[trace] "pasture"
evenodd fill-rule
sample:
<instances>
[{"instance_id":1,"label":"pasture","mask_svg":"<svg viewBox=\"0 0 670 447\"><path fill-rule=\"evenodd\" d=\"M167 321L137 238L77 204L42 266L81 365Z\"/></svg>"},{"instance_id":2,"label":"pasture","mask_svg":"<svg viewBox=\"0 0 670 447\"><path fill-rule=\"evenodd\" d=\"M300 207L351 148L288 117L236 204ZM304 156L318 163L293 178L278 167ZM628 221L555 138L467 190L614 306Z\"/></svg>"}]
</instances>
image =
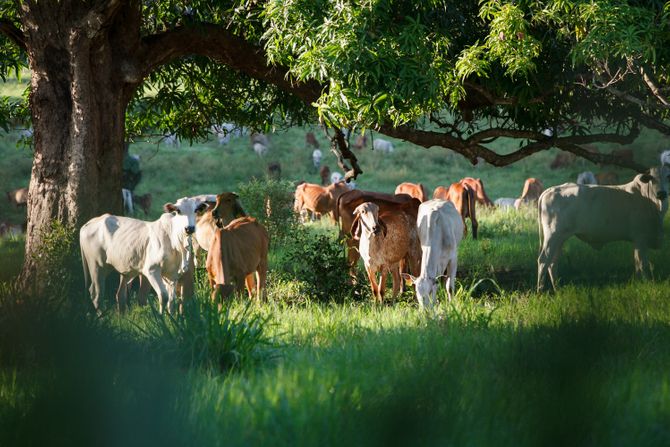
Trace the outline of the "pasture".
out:
<instances>
[{"instance_id":1,"label":"pasture","mask_svg":"<svg viewBox=\"0 0 670 447\"><path fill-rule=\"evenodd\" d=\"M535 211L479 210L480 240L465 239L459 249L459 279L455 301L447 304L443 289L435 312L421 313L411 291L381 306L373 305L368 285L350 290L342 283L344 255L331 224L320 222L288 230L284 239L271 246L268 303L248 305L246 298L237 297L220 313L208 303L208 285L199 271L193 311L177 319L157 315L152 308L135 306L123 317L108 311L102 319L91 318L76 259L60 272L62 279L38 296L19 297L10 284L22 260L21 238L0 240L0 445L525 445L667 445L670 441L670 288L669 237L652 257L655 281L633 281L632 247L620 242L596 251L576 239L566 244L558 268L562 286L556 294L535 294L538 231ZM271 135L271 149L264 160L254 154L245 136L220 147L216 141L181 148L133 143L130 151L141 156L143 178L135 193L151 192L154 199L148 218L158 218L162 204L186 195L236 190L252 196L251 177L264 178L268 161L280 162L284 179L319 182L301 128ZM424 182L429 191L467 175L482 178L490 199L519 196L524 178L538 177L548 186L576 179L578 171L600 169L581 162L557 171L548 167L556 152L538 154L507 168L477 167L440 149L424 150L396 141L396 152L384 155L367 149L358 154L365 174L357 181L358 188L390 192L402 181ZM1 140L3 188L26 186L30 168L30 151L15 147L15 133ZM641 157L651 163L667 142L647 133L640 139ZM22 213L1 202L0 216L18 223ZM324 154L324 163L336 168L323 136L317 132ZM318 294L328 287L342 296Z\"/></svg>"}]
</instances>

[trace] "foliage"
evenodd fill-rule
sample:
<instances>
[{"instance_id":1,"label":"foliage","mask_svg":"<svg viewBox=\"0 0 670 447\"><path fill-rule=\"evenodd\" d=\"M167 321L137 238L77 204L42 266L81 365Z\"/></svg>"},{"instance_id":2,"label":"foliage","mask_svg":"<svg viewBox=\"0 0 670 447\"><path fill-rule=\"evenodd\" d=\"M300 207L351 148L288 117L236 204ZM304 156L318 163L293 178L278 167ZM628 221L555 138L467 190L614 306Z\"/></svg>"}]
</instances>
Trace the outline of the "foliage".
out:
<instances>
[{"instance_id":1,"label":"foliage","mask_svg":"<svg viewBox=\"0 0 670 447\"><path fill-rule=\"evenodd\" d=\"M297 217L293 211L294 189L292 182L270 179L253 179L247 183L239 185L239 196L244 209L249 215L258 219L267 228L270 238L270 243L274 246L280 246L292 232L297 224Z\"/></svg>"},{"instance_id":2,"label":"foliage","mask_svg":"<svg viewBox=\"0 0 670 447\"><path fill-rule=\"evenodd\" d=\"M329 232L325 234L318 234L302 227L298 227L291 233L290 238L287 238L278 262L284 280L297 280L303 295L313 300L325 302L331 301L342 302L346 297L355 296L361 296L361 287L366 282L358 278L358 286L352 286L347 261L345 247L335 232Z\"/></svg>"}]
</instances>

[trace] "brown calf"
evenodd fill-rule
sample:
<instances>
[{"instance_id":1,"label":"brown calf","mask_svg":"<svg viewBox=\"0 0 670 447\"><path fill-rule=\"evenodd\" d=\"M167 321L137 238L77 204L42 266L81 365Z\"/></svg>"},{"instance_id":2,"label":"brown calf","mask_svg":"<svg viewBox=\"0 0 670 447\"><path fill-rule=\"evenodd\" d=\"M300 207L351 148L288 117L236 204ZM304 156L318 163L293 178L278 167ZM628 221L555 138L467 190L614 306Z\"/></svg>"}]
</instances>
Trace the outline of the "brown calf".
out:
<instances>
[{"instance_id":1,"label":"brown calf","mask_svg":"<svg viewBox=\"0 0 670 447\"><path fill-rule=\"evenodd\" d=\"M417 184L408 182L403 182L397 186L395 190L395 194L406 194L417 199L422 203L428 200L428 195L424 186L420 183Z\"/></svg>"},{"instance_id":2,"label":"brown calf","mask_svg":"<svg viewBox=\"0 0 670 447\"><path fill-rule=\"evenodd\" d=\"M340 195L349 191L344 181L324 187L319 185L308 183L301 184L296 188L294 206L295 213L299 213L304 209L316 215L320 215L329 213L334 220L334 209Z\"/></svg>"}]
</instances>

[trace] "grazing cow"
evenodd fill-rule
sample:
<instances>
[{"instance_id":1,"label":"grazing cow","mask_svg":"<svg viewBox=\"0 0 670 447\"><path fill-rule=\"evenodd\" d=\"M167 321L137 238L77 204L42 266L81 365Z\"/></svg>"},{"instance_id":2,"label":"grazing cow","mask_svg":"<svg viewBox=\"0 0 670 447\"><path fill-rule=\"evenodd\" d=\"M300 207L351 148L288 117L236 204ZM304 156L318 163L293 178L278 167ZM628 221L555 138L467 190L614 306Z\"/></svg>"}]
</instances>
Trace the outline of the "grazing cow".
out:
<instances>
[{"instance_id":1,"label":"grazing cow","mask_svg":"<svg viewBox=\"0 0 670 447\"><path fill-rule=\"evenodd\" d=\"M143 210L145 216L148 215L152 205L152 193L147 193L143 195L133 195L133 203Z\"/></svg>"},{"instance_id":2,"label":"grazing cow","mask_svg":"<svg viewBox=\"0 0 670 447\"><path fill-rule=\"evenodd\" d=\"M487 195L484 188L483 181L479 178L465 177L459 182L468 186L473 190L475 194L475 198L477 202L485 206L492 207L493 203L492 202Z\"/></svg>"},{"instance_id":3,"label":"grazing cow","mask_svg":"<svg viewBox=\"0 0 670 447\"><path fill-rule=\"evenodd\" d=\"M371 286L373 295L378 303L382 303L386 285L386 278L387 272L391 272L393 283L393 298L397 296L401 286L401 264L406 259L413 260L414 265L410 266L412 271L417 271L419 255L418 250L419 245L415 220L406 214L391 211L379 212L379 206L371 202L365 202L356 207L353 213L355 217L352 230L355 239L359 239L359 252L365 266ZM381 273L379 285L376 280L377 271Z\"/></svg>"},{"instance_id":4,"label":"grazing cow","mask_svg":"<svg viewBox=\"0 0 670 447\"><path fill-rule=\"evenodd\" d=\"M499 198L495 200L494 204L498 207L504 209L513 209L516 201L518 199L514 198Z\"/></svg>"},{"instance_id":5,"label":"grazing cow","mask_svg":"<svg viewBox=\"0 0 670 447\"><path fill-rule=\"evenodd\" d=\"M391 195L391 194L357 190L353 190L343 194L338 198L335 210L335 221L340 224L340 236L344 238L347 246L347 255L351 276L355 278L355 266L359 258L359 254L356 246L357 244L353 237L352 228L354 220L354 211L356 207L365 202L373 202L378 206L380 212L384 212L405 213L415 222L420 201L406 194ZM411 267L414 261L407 259L405 264ZM418 271L412 271L415 275Z\"/></svg>"},{"instance_id":6,"label":"grazing cow","mask_svg":"<svg viewBox=\"0 0 670 447\"><path fill-rule=\"evenodd\" d=\"M127 296L127 284L129 280L141 274L147 278L159 298L159 308L161 313L167 304L168 311L172 312L176 294L176 283L180 276L189 269L190 257L191 234L195 231L195 214L207 205L188 198L181 198L175 204L167 203L164 208L166 212L158 220L151 222L107 214L89 220L80 230L80 246L86 286L89 290L95 308L99 313L99 300L104 292L104 279L112 269L120 273L121 278L116 297L119 311L124 310Z\"/></svg>"},{"instance_id":7,"label":"grazing cow","mask_svg":"<svg viewBox=\"0 0 670 447\"><path fill-rule=\"evenodd\" d=\"M256 154L260 157L262 157L266 155L268 151L268 147L260 143L254 143L253 145L253 149Z\"/></svg>"},{"instance_id":8,"label":"grazing cow","mask_svg":"<svg viewBox=\"0 0 670 447\"><path fill-rule=\"evenodd\" d=\"M544 186L540 180L536 178L529 178L525 181L522 193L520 198L516 200L514 205L517 210L523 205L529 204L537 202L540 196L544 190Z\"/></svg>"},{"instance_id":9,"label":"grazing cow","mask_svg":"<svg viewBox=\"0 0 670 447\"><path fill-rule=\"evenodd\" d=\"M313 132L307 132L305 136L305 143L307 147L312 147L316 149L320 148L319 147L319 144Z\"/></svg>"},{"instance_id":10,"label":"grazing cow","mask_svg":"<svg viewBox=\"0 0 670 447\"><path fill-rule=\"evenodd\" d=\"M267 173L268 177L272 179L279 180L281 177L281 166L279 162L272 162L268 164L267 169Z\"/></svg>"},{"instance_id":11,"label":"grazing cow","mask_svg":"<svg viewBox=\"0 0 670 447\"><path fill-rule=\"evenodd\" d=\"M670 176L670 166L653 167L648 173L637 175L630 183L614 186L580 185L568 183L550 188L541 195L538 205L541 249L538 259L538 291L544 288L548 271L552 287L556 290L556 278L554 267L564 242L573 235L597 249L609 242L623 240L631 241L634 245L635 272L644 277L649 269L647 254L649 248L660 248L663 234L663 219L667 209L668 180Z\"/></svg>"},{"instance_id":12,"label":"grazing cow","mask_svg":"<svg viewBox=\"0 0 670 447\"><path fill-rule=\"evenodd\" d=\"M353 144L354 149L360 150L364 148L367 144L367 135L358 135L355 140L354 145Z\"/></svg>"},{"instance_id":13,"label":"grazing cow","mask_svg":"<svg viewBox=\"0 0 670 447\"><path fill-rule=\"evenodd\" d=\"M559 152L550 164L550 169L554 170L556 169L568 167L574 163L576 159L576 155L570 152Z\"/></svg>"},{"instance_id":14,"label":"grazing cow","mask_svg":"<svg viewBox=\"0 0 670 447\"><path fill-rule=\"evenodd\" d=\"M374 138L373 146L373 150L378 151L384 153L392 153L394 150L394 145L389 141L379 138L375 139Z\"/></svg>"},{"instance_id":15,"label":"grazing cow","mask_svg":"<svg viewBox=\"0 0 670 447\"><path fill-rule=\"evenodd\" d=\"M303 183L296 188L294 206L294 211L299 214L303 209L312 213L313 217L329 213L334 220L334 210L338 197L342 194L349 191L345 182L338 182L325 187L319 185L308 183Z\"/></svg>"},{"instance_id":16,"label":"grazing cow","mask_svg":"<svg viewBox=\"0 0 670 447\"><path fill-rule=\"evenodd\" d=\"M597 184L602 185L616 185L620 183L618 174L610 171L602 172L595 175Z\"/></svg>"},{"instance_id":17,"label":"grazing cow","mask_svg":"<svg viewBox=\"0 0 670 447\"><path fill-rule=\"evenodd\" d=\"M18 208L18 207L27 205L28 197L28 188L21 188L14 190L10 191L6 193L8 201L12 204Z\"/></svg>"},{"instance_id":18,"label":"grazing cow","mask_svg":"<svg viewBox=\"0 0 670 447\"><path fill-rule=\"evenodd\" d=\"M262 133L254 132L250 134L250 140L252 145L256 144L260 144L264 146L269 147L269 140L267 136Z\"/></svg>"},{"instance_id":19,"label":"grazing cow","mask_svg":"<svg viewBox=\"0 0 670 447\"><path fill-rule=\"evenodd\" d=\"M323 154L322 153L319 149L315 149L312 153L312 159L314 168L319 169L321 162Z\"/></svg>"},{"instance_id":20,"label":"grazing cow","mask_svg":"<svg viewBox=\"0 0 670 447\"><path fill-rule=\"evenodd\" d=\"M132 193L130 189L122 188L122 195L124 212L127 214L134 214L133 199Z\"/></svg>"},{"instance_id":21,"label":"grazing cow","mask_svg":"<svg viewBox=\"0 0 670 447\"><path fill-rule=\"evenodd\" d=\"M596 177L593 172L589 171L584 171L578 175L576 183L582 185L597 185L598 183Z\"/></svg>"},{"instance_id":22,"label":"grazing cow","mask_svg":"<svg viewBox=\"0 0 670 447\"><path fill-rule=\"evenodd\" d=\"M322 186L326 186L331 183L330 182L330 177L331 173L330 169L327 165L323 165L325 166L322 166L319 172L319 173L321 180L321 184Z\"/></svg>"},{"instance_id":23,"label":"grazing cow","mask_svg":"<svg viewBox=\"0 0 670 447\"><path fill-rule=\"evenodd\" d=\"M403 182L397 186L395 190L395 194L407 194L417 199L421 202L428 200L428 195L426 190L424 186L420 183L417 184L408 182Z\"/></svg>"},{"instance_id":24,"label":"grazing cow","mask_svg":"<svg viewBox=\"0 0 670 447\"><path fill-rule=\"evenodd\" d=\"M342 174L336 171L334 172L332 172L330 178L330 182L331 184L335 184L340 182L344 179L343 178Z\"/></svg>"},{"instance_id":25,"label":"grazing cow","mask_svg":"<svg viewBox=\"0 0 670 447\"><path fill-rule=\"evenodd\" d=\"M436 300L438 281L441 275L446 275L446 288L450 302L455 289L455 282L457 270L457 250L464 232L463 222L452 202L434 199L420 205L417 219L418 233L422 251L420 276L416 277L409 275L402 276L410 279L415 286L417 297L420 307L432 307Z\"/></svg>"},{"instance_id":26,"label":"grazing cow","mask_svg":"<svg viewBox=\"0 0 670 447\"><path fill-rule=\"evenodd\" d=\"M269 241L267 230L252 217L242 217L234 220L224 227L216 230L208 252L206 264L209 283L212 289L211 300L216 300L218 295L225 300L234 290L241 291L245 283L251 299L253 295L254 285L254 272L256 276L256 297L258 301L265 298L265 293L267 273L267 260ZM219 216L219 200L212 211L212 215Z\"/></svg>"},{"instance_id":27,"label":"grazing cow","mask_svg":"<svg viewBox=\"0 0 670 447\"><path fill-rule=\"evenodd\" d=\"M433 199L447 200L453 203L456 209L462 217L464 230L463 238L467 235L467 227L465 223L465 218L470 218L472 229L472 235L473 239L477 239L478 229L478 222L476 216L475 194L474 190L465 184L459 182L451 184L448 189L442 186L438 186L434 191L433 195Z\"/></svg>"}]
</instances>

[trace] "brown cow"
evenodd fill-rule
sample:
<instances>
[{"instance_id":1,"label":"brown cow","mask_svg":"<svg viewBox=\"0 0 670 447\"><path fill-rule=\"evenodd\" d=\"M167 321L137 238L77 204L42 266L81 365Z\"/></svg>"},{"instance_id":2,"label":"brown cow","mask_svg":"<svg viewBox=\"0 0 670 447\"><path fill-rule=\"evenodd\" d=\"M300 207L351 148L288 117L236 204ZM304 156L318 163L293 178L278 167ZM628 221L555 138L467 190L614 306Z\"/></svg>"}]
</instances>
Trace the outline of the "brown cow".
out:
<instances>
[{"instance_id":1,"label":"brown cow","mask_svg":"<svg viewBox=\"0 0 670 447\"><path fill-rule=\"evenodd\" d=\"M568 152L559 152L550 164L550 169L554 170L555 169L564 168L569 166L573 164L576 159L576 155L572 153Z\"/></svg>"},{"instance_id":2,"label":"brown cow","mask_svg":"<svg viewBox=\"0 0 670 447\"><path fill-rule=\"evenodd\" d=\"M330 169L327 165L323 165L325 166L322 166L319 172L319 173L321 180L321 184L322 186L326 186L330 184L330 179L331 173Z\"/></svg>"},{"instance_id":3,"label":"brown cow","mask_svg":"<svg viewBox=\"0 0 670 447\"><path fill-rule=\"evenodd\" d=\"M358 135L355 140L355 141L353 145L354 149L360 150L364 148L367 144L367 135Z\"/></svg>"},{"instance_id":4,"label":"brown cow","mask_svg":"<svg viewBox=\"0 0 670 447\"><path fill-rule=\"evenodd\" d=\"M422 203L428 200L428 195L425 188L421 183L417 183L403 182L397 186L395 190L395 194L406 194L417 199Z\"/></svg>"},{"instance_id":5,"label":"brown cow","mask_svg":"<svg viewBox=\"0 0 670 447\"><path fill-rule=\"evenodd\" d=\"M146 216L151 209L152 201L152 193L147 193L143 195L133 195L133 203L141 208Z\"/></svg>"},{"instance_id":6,"label":"brown cow","mask_svg":"<svg viewBox=\"0 0 670 447\"><path fill-rule=\"evenodd\" d=\"M240 292L246 283L249 298L252 298L255 289L257 302L265 298L267 273L267 260L269 241L267 230L252 217L242 217L234 220L223 228L216 231L208 253L206 264L209 283L212 289L211 297L214 302L218 295L223 299L228 298L233 291ZM256 277L256 283L254 288L254 272ZM212 213L216 214L216 206Z\"/></svg>"},{"instance_id":7,"label":"brown cow","mask_svg":"<svg viewBox=\"0 0 670 447\"><path fill-rule=\"evenodd\" d=\"M316 149L320 148L319 147L319 144L313 132L307 132L305 136L305 143L307 147L312 147Z\"/></svg>"},{"instance_id":8,"label":"brown cow","mask_svg":"<svg viewBox=\"0 0 670 447\"><path fill-rule=\"evenodd\" d=\"M304 183L298 186L295 193L294 211L300 214L302 210L306 210L310 212L314 215L320 215L329 213L335 221L334 210L338 197L349 190L345 182L341 181L324 187L314 184L308 183Z\"/></svg>"},{"instance_id":9,"label":"brown cow","mask_svg":"<svg viewBox=\"0 0 670 447\"><path fill-rule=\"evenodd\" d=\"M469 185L459 182L450 185L448 189L442 186L438 186L434 191L433 195L433 199L447 200L453 203L462 218L464 226L464 232L463 237L467 236L467 226L464 219L469 218L471 222L473 239L477 239L478 229L478 222L476 216L476 197L475 192Z\"/></svg>"},{"instance_id":10,"label":"brown cow","mask_svg":"<svg viewBox=\"0 0 670 447\"><path fill-rule=\"evenodd\" d=\"M359 245L359 251L364 263L375 299L382 304L386 283L386 274L390 271L393 281L393 297L396 297L401 287L401 264L408 258L413 264L409 267L414 271L419 271L421 252L417 229L416 220L405 213L392 211L379 212L379 206L371 202L364 202L354 210L355 217L352 232L355 238L360 240ZM381 273L380 284L376 280L377 272Z\"/></svg>"},{"instance_id":11,"label":"brown cow","mask_svg":"<svg viewBox=\"0 0 670 447\"><path fill-rule=\"evenodd\" d=\"M7 197L8 201L17 207L23 206L27 206L28 194L28 188L23 187L25 188L21 188L7 192Z\"/></svg>"},{"instance_id":12,"label":"brown cow","mask_svg":"<svg viewBox=\"0 0 670 447\"><path fill-rule=\"evenodd\" d=\"M616 185L620 183L618 175L614 172L608 171L600 172L595 175L597 181L599 185Z\"/></svg>"},{"instance_id":13,"label":"brown cow","mask_svg":"<svg viewBox=\"0 0 670 447\"><path fill-rule=\"evenodd\" d=\"M544 190L544 186L540 180L536 178L529 178L525 181L521 197L516 200L514 205L516 209L519 209L522 205L526 204L537 203L540 196Z\"/></svg>"},{"instance_id":14,"label":"brown cow","mask_svg":"<svg viewBox=\"0 0 670 447\"><path fill-rule=\"evenodd\" d=\"M352 190L341 195L338 199L335 214L336 221L340 224L340 234L345 240L347 247L347 255L351 273L355 278L355 266L359 258L359 253L356 247L357 243L352 236L352 228L354 221L354 211L356 207L365 202L371 202L376 204L379 208L379 212L383 213L388 211L397 213L400 212L407 214L415 223L417 218L418 208L421 203L418 199L413 198L406 194L400 194L394 195L376 192L357 190ZM402 264L408 264L410 267L415 263L408 259ZM411 274L419 274L412 271Z\"/></svg>"},{"instance_id":15,"label":"brown cow","mask_svg":"<svg viewBox=\"0 0 670 447\"><path fill-rule=\"evenodd\" d=\"M494 207L493 202L489 198L486 193L484 188L483 181L479 178L466 177L462 179L461 178L460 183L464 184L470 187L474 192L476 201L485 206Z\"/></svg>"}]
</instances>

